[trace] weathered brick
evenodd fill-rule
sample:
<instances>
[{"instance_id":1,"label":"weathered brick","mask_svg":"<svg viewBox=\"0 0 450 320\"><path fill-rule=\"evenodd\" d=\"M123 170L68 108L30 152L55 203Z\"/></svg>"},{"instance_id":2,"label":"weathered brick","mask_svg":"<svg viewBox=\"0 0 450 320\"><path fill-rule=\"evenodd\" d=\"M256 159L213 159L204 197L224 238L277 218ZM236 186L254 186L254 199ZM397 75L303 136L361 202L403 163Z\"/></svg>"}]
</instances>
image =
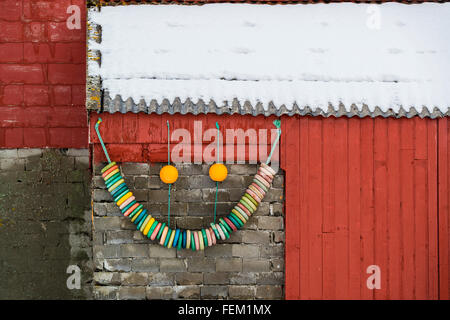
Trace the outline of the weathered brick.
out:
<instances>
[{"instance_id":1,"label":"weathered brick","mask_svg":"<svg viewBox=\"0 0 450 320\"><path fill-rule=\"evenodd\" d=\"M174 297L174 287L168 286L156 287L158 286L147 286L146 289L146 298L150 300L155 299L159 299L157 300L164 299L170 299Z\"/></svg>"},{"instance_id":2,"label":"weathered brick","mask_svg":"<svg viewBox=\"0 0 450 320\"><path fill-rule=\"evenodd\" d=\"M151 258L149 259L145 258L141 259L135 258L131 260L131 270L135 272L154 272L159 271L159 263L160 262L155 259Z\"/></svg>"},{"instance_id":3,"label":"weathered brick","mask_svg":"<svg viewBox=\"0 0 450 320\"><path fill-rule=\"evenodd\" d=\"M187 286L179 286L175 287L175 291L178 299L199 299L200 297L200 287L198 286L189 285Z\"/></svg>"},{"instance_id":4,"label":"weathered brick","mask_svg":"<svg viewBox=\"0 0 450 320\"><path fill-rule=\"evenodd\" d=\"M276 243L284 243L285 237L285 233L282 231L274 231L273 234L273 241Z\"/></svg>"},{"instance_id":5,"label":"weathered brick","mask_svg":"<svg viewBox=\"0 0 450 320\"><path fill-rule=\"evenodd\" d=\"M212 272L210 273L205 273L204 276L204 284L220 284L225 285L223 284L228 284L230 280L230 274L226 272Z\"/></svg>"},{"instance_id":6,"label":"weathered brick","mask_svg":"<svg viewBox=\"0 0 450 320\"><path fill-rule=\"evenodd\" d=\"M18 149L18 157L21 158L37 157L41 157L42 155L42 149L38 148L31 148L29 149ZM1 155L0 157L1 159Z\"/></svg>"},{"instance_id":7,"label":"weathered brick","mask_svg":"<svg viewBox=\"0 0 450 320\"><path fill-rule=\"evenodd\" d=\"M232 246L227 244L216 244L215 246L209 247L208 248L204 250L206 258L207 257L231 257L232 255Z\"/></svg>"},{"instance_id":8,"label":"weathered brick","mask_svg":"<svg viewBox=\"0 0 450 320\"><path fill-rule=\"evenodd\" d=\"M94 228L99 231L104 230L115 230L120 229L120 218L118 217L94 217Z\"/></svg>"},{"instance_id":9,"label":"weathered brick","mask_svg":"<svg viewBox=\"0 0 450 320\"><path fill-rule=\"evenodd\" d=\"M242 243L259 244L269 244L270 242L270 233L266 231L261 231L246 230L242 231Z\"/></svg>"},{"instance_id":10,"label":"weathered brick","mask_svg":"<svg viewBox=\"0 0 450 320\"><path fill-rule=\"evenodd\" d=\"M148 175L149 173L149 164L145 163L123 163L121 166L122 171L124 175Z\"/></svg>"},{"instance_id":11,"label":"weathered brick","mask_svg":"<svg viewBox=\"0 0 450 320\"><path fill-rule=\"evenodd\" d=\"M93 293L94 299L99 300L117 300L119 296L118 294L119 288L120 287L112 286L94 286L93 289Z\"/></svg>"},{"instance_id":12,"label":"weathered brick","mask_svg":"<svg viewBox=\"0 0 450 320\"><path fill-rule=\"evenodd\" d=\"M148 257L148 245L144 244L123 244L121 245L120 246L120 256L123 257Z\"/></svg>"},{"instance_id":13,"label":"weathered brick","mask_svg":"<svg viewBox=\"0 0 450 320\"><path fill-rule=\"evenodd\" d=\"M96 216L105 216L107 211L106 210L106 205L103 203L94 203L94 212Z\"/></svg>"},{"instance_id":14,"label":"weathered brick","mask_svg":"<svg viewBox=\"0 0 450 320\"><path fill-rule=\"evenodd\" d=\"M261 216L257 218L258 222L257 224L259 229L272 230L282 230L283 228L283 217L277 216Z\"/></svg>"},{"instance_id":15,"label":"weathered brick","mask_svg":"<svg viewBox=\"0 0 450 320\"><path fill-rule=\"evenodd\" d=\"M187 190L183 189L184 190L177 190L173 193L174 197L174 201L193 202L201 202L203 201L202 196L202 190L198 189L191 190Z\"/></svg>"},{"instance_id":16,"label":"weathered brick","mask_svg":"<svg viewBox=\"0 0 450 320\"><path fill-rule=\"evenodd\" d=\"M266 272L270 271L270 261L268 260L245 259L244 259L243 260L243 272Z\"/></svg>"},{"instance_id":17,"label":"weathered brick","mask_svg":"<svg viewBox=\"0 0 450 320\"><path fill-rule=\"evenodd\" d=\"M188 267L188 271L191 272L212 272L216 271L216 269L215 260L211 258L188 258L190 259L186 259Z\"/></svg>"},{"instance_id":18,"label":"weathered brick","mask_svg":"<svg viewBox=\"0 0 450 320\"><path fill-rule=\"evenodd\" d=\"M148 177L135 177L134 182L134 184L135 188L139 189L143 189L147 188L149 184L148 181Z\"/></svg>"},{"instance_id":19,"label":"weathered brick","mask_svg":"<svg viewBox=\"0 0 450 320\"><path fill-rule=\"evenodd\" d=\"M234 273L230 274L230 279L229 277L230 284L237 284L241 285L248 284L256 284L256 274L254 273L247 272L245 273Z\"/></svg>"},{"instance_id":20,"label":"weathered brick","mask_svg":"<svg viewBox=\"0 0 450 320\"><path fill-rule=\"evenodd\" d=\"M269 262L271 262L271 270L274 271L284 271L284 259L278 258L280 259L273 259Z\"/></svg>"},{"instance_id":21,"label":"weathered brick","mask_svg":"<svg viewBox=\"0 0 450 320\"><path fill-rule=\"evenodd\" d=\"M255 258L259 257L260 250L259 246L255 245L237 244L233 244L232 246L231 244L232 252L232 256L236 257L251 258Z\"/></svg>"},{"instance_id":22,"label":"weathered brick","mask_svg":"<svg viewBox=\"0 0 450 320\"><path fill-rule=\"evenodd\" d=\"M146 287L131 287L121 286L119 289L118 295L120 300L144 300L146 296Z\"/></svg>"},{"instance_id":23,"label":"weathered brick","mask_svg":"<svg viewBox=\"0 0 450 320\"><path fill-rule=\"evenodd\" d=\"M161 272L181 272L186 271L186 266L183 260L177 259L161 259L160 262L160 268Z\"/></svg>"},{"instance_id":24,"label":"weathered brick","mask_svg":"<svg viewBox=\"0 0 450 320\"><path fill-rule=\"evenodd\" d=\"M167 203L168 201L168 190L150 190L148 193L148 200L152 202L161 203Z\"/></svg>"},{"instance_id":25,"label":"weathered brick","mask_svg":"<svg viewBox=\"0 0 450 320\"><path fill-rule=\"evenodd\" d=\"M256 289L256 298L261 299L278 299L282 298L282 286L264 285L262 286L257 286Z\"/></svg>"},{"instance_id":26,"label":"weathered brick","mask_svg":"<svg viewBox=\"0 0 450 320\"><path fill-rule=\"evenodd\" d=\"M117 245L104 245L102 246L94 246L93 249L94 257L98 259L109 258L115 258L119 257L119 251L120 247Z\"/></svg>"},{"instance_id":27,"label":"weathered brick","mask_svg":"<svg viewBox=\"0 0 450 320\"><path fill-rule=\"evenodd\" d=\"M122 285L131 286L143 286L147 285L148 281L148 277L147 273L135 272L130 272L128 273L121 273L121 281Z\"/></svg>"},{"instance_id":28,"label":"weathered brick","mask_svg":"<svg viewBox=\"0 0 450 320\"><path fill-rule=\"evenodd\" d=\"M202 192L203 192L202 197L203 201L210 202L214 202L215 200L216 194L216 190L214 189L203 189ZM219 189L217 193L217 201L220 202L225 202L230 201L230 194L228 190Z\"/></svg>"},{"instance_id":29,"label":"weathered brick","mask_svg":"<svg viewBox=\"0 0 450 320\"><path fill-rule=\"evenodd\" d=\"M284 247L281 245L275 245L273 246L265 246L261 247L261 252L260 254L261 258L266 258L283 257L284 255Z\"/></svg>"},{"instance_id":30,"label":"weathered brick","mask_svg":"<svg viewBox=\"0 0 450 320\"><path fill-rule=\"evenodd\" d=\"M283 272L259 272L256 277L256 280L257 284L268 285L275 285L279 284L279 285L283 284L284 280L284 277Z\"/></svg>"},{"instance_id":31,"label":"weathered brick","mask_svg":"<svg viewBox=\"0 0 450 320\"><path fill-rule=\"evenodd\" d=\"M133 243L133 231L127 230L122 230L118 231L107 231L106 234L106 244L116 244Z\"/></svg>"},{"instance_id":32,"label":"weathered brick","mask_svg":"<svg viewBox=\"0 0 450 320\"><path fill-rule=\"evenodd\" d=\"M152 273L148 273L148 285L165 286L171 286L175 284L174 274L172 273L154 272Z\"/></svg>"},{"instance_id":33,"label":"weathered brick","mask_svg":"<svg viewBox=\"0 0 450 320\"><path fill-rule=\"evenodd\" d=\"M229 166L230 171L230 174L243 175L252 175L256 174L257 170L257 169L256 165L246 164L234 164Z\"/></svg>"},{"instance_id":34,"label":"weathered brick","mask_svg":"<svg viewBox=\"0 0 450 320\"><path fill-rule=\"evenodd\" d=\"M116 272L95 272L94 275L94 280L95 284L104 285L120 285L121 283L121 274Z\"/></svg>"},{"instance_id":35,"label":"weathered brick","mask_svg":"<svg viewBox=\"0 0 450 320\"><path fill-rule=\"evenodd\" d=\"M16 159L18 156L18 150L16 149L0 149L0 159Z\"/></svg>"},{"instance_id":36,"label":"weathered brick","mask_svg":"<svg viewBox=\"0 0 450 320\"><path fill-rule=\"evenodd\" d=\"M198 285L203 283L203 273L193 273L183 272L181 273L176 273L175 276L175 280L177 285Z\"/></svg>"},{"instance_id":37,"label":"weathered brick","mask_svg":"<svg viewBox=\"0 0 450 320\"><path fill-rule=\"evenodd\" d=\"M248 286L232 285L228 287L229 297L233 299L254 299L256 290L255 286Z\"/></svg>"},{"instance_id":38,"label":"weathered brick","mask_svg":"<svg viewBox=\"0 0 450 320\"><path fill-rule=\"evenodd\" d=\"M241 272L242 270L242 258L220 258L216 260L216 271L219 272Z\"/></svg>"},{"instance_id":39,"label":"weathered brick","mask_svg":"<svg viewBox=\"0 0 450 320\"><path fill-rule=\"evenodd\" d=\"M175 248L169 248L171 249L162 246L158 244L153 244L148 246L149 250L149 256L152 258L176 258L177 253Z\"/></svg>"},{"instance_id":40,"label":"weathered brick","mask_svg":"<svg viewBox=\"0 0 450 320\"><path fill-rule=\"evenodd\" d=\"M107 190L95 189L93 195L93 200L97 202L106 201L111 201L112 199L111 195L110 194Z\"/></svg>"},{"instance_id":41,"label":"weathered brick","mask_svg":"<svg viewBox=\"0 0 450 320\"><path fill-rule=\"evenodd\" d=\"M209 299L226 298L228 294L228 287L226 286L205 286L201 287L201 297L207 299Z\"/></svg>"},{"instance_id":42,"label":"weathered brick","mask_svg":"<svg viewBox=\"0 0 450 320\"><path fill-rule=\"evenodd\" d=\"M279 189L271 188L267 194L265 196L263 201L270 202L278 201L282 201L284 196L284 191L283 189Z\"/></svg>"},{"instance_id":43,"label":"weathered brick","mask_svg":"<svg viewBox=\"0 0 450 320\"><path fill-rule=\"evenodd\" d=\"M129 272L131 271L131 259L125 258L122 258L118 259L104 259L104 269L108 271Z\"/></svg>"}]
</instances>

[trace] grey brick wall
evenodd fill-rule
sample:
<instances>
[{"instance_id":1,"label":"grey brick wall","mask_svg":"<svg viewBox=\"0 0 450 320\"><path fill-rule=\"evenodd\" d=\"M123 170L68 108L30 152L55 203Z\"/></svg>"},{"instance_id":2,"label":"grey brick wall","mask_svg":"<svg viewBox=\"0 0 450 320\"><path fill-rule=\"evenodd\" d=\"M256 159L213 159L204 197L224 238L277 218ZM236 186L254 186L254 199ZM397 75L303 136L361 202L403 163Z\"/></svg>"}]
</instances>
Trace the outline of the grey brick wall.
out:
<instances>
[{"instance_id":1,"label":"grey brick wall","mask_svg":"<svg viewBox=\"0 0 450 320\"><path fill-rule=\"evenodd\" d=\"M259 208L242 229L232 234L231 238L203 251L167 249L145 238L127 218L122 216L106 189L100 174L103 164L94 167L93 182L94 224L93 238L94 244L93 250L95 270L93 291L95 299L281 299L284 295L284 228L282 212L283 208L283 173L280 171L275 178L272 188ZM178 166L180 177L173 187L171 210L171 227L198 229L209 224L213 219L215 185L208 175L209 165L184 164ZM121 169L127 183L139 202L143 204L157 220L167 222L167 205L168 187L159 180L159 171L163 164L154 164L122 163ZM237 164L228 166L229 174L226 180L220 184L218 198L218 216L225 215L235 205L251 182L257 169L256 165Z\"/></svg>"},{"instance_id":2,"label":"grey brick wall","mask_svg":"<svg viewBox=\"0 0 450 320\"><path fill-rule=\"evenodd\" d=\"M0 149L0 299L82 299L91 297L92 281L92 255L90 197L89 153L87 149ZM69 276L66 272L69 265L76 265L81 268L81 289L68 290L66 283Z\"/></svg>"}]
</instances>

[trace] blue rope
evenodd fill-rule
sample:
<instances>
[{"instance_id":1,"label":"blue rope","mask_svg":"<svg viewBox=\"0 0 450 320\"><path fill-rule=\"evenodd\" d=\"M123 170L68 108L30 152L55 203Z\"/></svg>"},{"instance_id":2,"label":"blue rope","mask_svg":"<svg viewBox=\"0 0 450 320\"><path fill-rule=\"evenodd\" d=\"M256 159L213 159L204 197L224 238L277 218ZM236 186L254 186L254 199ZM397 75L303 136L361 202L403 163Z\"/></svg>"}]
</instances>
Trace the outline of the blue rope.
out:
<instances>
[{"instance_id":1,"label":"blue rope","mask_svg":"<svg viewBox=\"0 0 450 320\"><path fill-rule=\"evenodd\" d=\"M276 140L275 140L268 158L266 161L267 166L270 163L272 156L279 141L281 134L281 121L277 119L273 123L277 128L277 135Z\"/></svg>"},{"instance_id":2,"label":"blue rope","mask_svg":"<svg viewBox=\"0 0 450 320\"><path fill-rule=\"evenodd\" d=\"M104 152L106 157L108 161L108 163L111 163L111 161L105 146L103 140L99 131L99 126L102 121L102 119L100 118L98 118L97 123L95 125L95 130L97 134Z\"/></svg>"}]
</instances>

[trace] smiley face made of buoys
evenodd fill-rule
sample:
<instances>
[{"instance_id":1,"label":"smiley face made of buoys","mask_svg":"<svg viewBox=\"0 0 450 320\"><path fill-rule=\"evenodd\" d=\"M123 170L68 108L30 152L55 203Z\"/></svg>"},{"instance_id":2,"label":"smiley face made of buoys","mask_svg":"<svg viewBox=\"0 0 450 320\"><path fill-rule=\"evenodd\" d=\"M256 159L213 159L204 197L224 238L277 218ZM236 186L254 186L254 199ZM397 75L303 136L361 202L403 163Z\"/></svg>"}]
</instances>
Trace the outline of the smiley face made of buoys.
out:
<instances>
[{"instance_id":1,"label":"smiley face made of buoys","mask_svg":"<svg viewBox=\"0 0 450 320\"><path fill-rule=\"evenodd\" d=\"M174 166L170 165L165 165L160 171L160 178L164 183L168 184L172 184L177 181L178 175L178 171Z\"/></svg>"},{"instance_id":2,"label":"smiley face made of buoys","mask_svg":"<svg viewBox=\"0 0 450 320\"><path fill-rule=\"evenodd\" d=\"M224 181L226 179L228 172L227 168L224 164L220 163L216 163L210 167L209 171L209 175L212 180L218 182Z\"/></svg>"}]
</instances>

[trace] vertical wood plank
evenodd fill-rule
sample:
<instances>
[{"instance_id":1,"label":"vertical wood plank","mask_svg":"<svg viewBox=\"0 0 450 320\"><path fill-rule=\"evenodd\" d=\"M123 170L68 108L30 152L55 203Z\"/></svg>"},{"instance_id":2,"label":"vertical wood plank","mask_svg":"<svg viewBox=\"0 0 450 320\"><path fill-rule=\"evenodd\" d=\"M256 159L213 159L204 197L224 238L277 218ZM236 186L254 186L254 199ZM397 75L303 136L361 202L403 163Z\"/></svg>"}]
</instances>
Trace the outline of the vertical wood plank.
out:
<instances>
[{"instance_id":1,"label":"vertical wood plank","mask_svg":"<svg viewBox=\"0 0 450 320\"><path fill-rule=\"evenodd\" d=\"M450 139L448 139L450 133L449 118L438 119L438 138L439 176L438 174L439 202L438 206L439 212L439 293L439 299L446 300L450 299L449 272L449 207L450 185L449 187L450 147Z\"/></svg>"},{"instance_id":2,"label":"vertical wood plank","mask_svg":"<svg viewBox=\"0 0 450 320\"><path fill-rule=\"evenodd\" d=\"M414 226L415 232L415 268L416 285L415 289L416 293L416 299L422 300L428 298L428 249L427 245L428 241L428 226L427 179L427 135L426 120L415 116L414 121L415 128L414 133L415 150L414 171L414 198L415 202L414 209L414 218L415 222Z\"/></svg>"},{"instance_id":3,"label":"vertical wood plank","mask_svg":"<svg viewBox=\"0 0 450 320\"><path fill-rule=\"evenodd\" d=\"M360 211L360 190L361 186L360 175L361 165L360 161L361 147L360 142L361 134L360 125L361 123L359 119L352 118L348 120L349 126L348 142L349 176L349 241L349 299L361 299L361 275L365 271L360 268L360 259L361 255L360 246L361 225L360 216L361 212Z\"/></svg>"},{"instance_id":4,"label":"vertical wood plank","mask_svg":"<svg viewBox=\"0 0 450 320\"><path fill-rule=\"evenodd\" d=\"M300 154L299 158L300 162L299 166L300 170L299 180L300 184L299 197L300 202L298 203L299 211L299 220L297 225L300 230L300 264L300 299L311 299L311 281L309 272L310 260L310 241L309 231L310 227L309 223L310 219L309 204L310 198L308 178L310 166L308 159L309 141L309 137L308 133L309 129L309 117L301 117L299 123L300 121L299 141L300 139Z\"/></svg>"},{"instance_id":5,"label":"vertical wood plank","mask_svg":"<svg viewBox=\"0 0 450 320\"><path fill-rule=\"evenodd\" d=\"M361 268L364 272L365 277L361 284L362 293L361 298L367 300L374 299L374 291L367 288L366 283L367 276L366 271L368 266L375 264L374 257L375 246L374 239L374 189L373 162L374 134L374 119L370 118L361 119L361 179L362 183L361 188L361 249L362 255L361 264Z\"/></svg>"},{"instance_id":6,"label":"vertical wood plank","mask_svg":"<svg viewBox=\"0 0 450 320\"><path fill-rule=\"evenodd\" d=\"M403 258L402 267L403 299L415 299L415 286L416 282L415 273L415 250L414 245L415 241L414 220L414 136L414 122L407 119L401 119L401 161L402 165L400 169L401 183L401 205L402 227Z\"/></svg>"},{"instance_id":7,"label":"vertical wood plank","mask_svg":"<svg viewBox=\"0 0 450 320\"><path fill-rule=\"evenodd\" d=\"M427 134L428 139L427 143L428 147L427 153L428 159L427 163L428 195L428 224L429 228L428 239L429 250L428 261L428 279L429 283L428 288L429 293L428 298L433 300L438 299L439 294L438 290L439 288L438 249L438 208L438 190L437 183L438 179L437 146L437 136L438 132L437 120L431 120L427 119Z\"/></svg>"},{"instance_id":8,"label":"vertical wood plank","mask_svg":"<svg viewBox=\"0 0 450 320\"><path fill-rule=\"evenodd\" d=\"M389 228L389 237L388 241L389 251L389 261L388 265L389 275L389 290L386 295L390 299L402 299L402 274L401 265L402 257L401 253L402 247L401 248L402 231L401 227L402 223L400 205L401 207L400 194L400 186L401 182L400 177L400 122L396 119L387 119L388 129L388 143L387 166L388 184L387 188L388 206L387 208L388 216L387 224Z\"/></svg>"},{"instance_id":9,"label":"vertical wood plank","mask_svg":"<svg viewBox=\"0 0 450 320\"><path fill-rule=\"evenodd\" d=\"M336 119L335 134L335 150L336 158L334 171L335 173L335 209L336 233L335 237L336 241L336 290L338 299L344 299L348 297L349 283L349 234L348 225L349 221L348 210L348 136L348 119L344 118Z\"/></svg>"},{"instance_id":10,"label":"vertical wood plank","mask_svg":"<svg viewBox=\"0 0 450 320\"><path fill-rule=\"evenodd\" d=\"M300 272L299 251L300 247L299 238L299 217L300 213L298 208L299 190L300 184L298 180L300 174L299 153L300 149L299 130L299 122L297 118L285 118L282 122L282 148L290 151L285 153L286 162L284 167L286 171L286 211L285 216L286 236L286 248L285 257L286 261L285 280L285 295L286 299L300 299Z\"/></svg>"},{"instance_id":11,"label":"vertical wood plank","mask_svg":"<svg viewBox=\"0 0 450 320\"><path fill-rule=\"evenodd\" d=\"M374 125L375 142L374 147L375 203L375 241L376 245L375 252L375 264L379 266L381 270L381 288L375 290L375 299L386 299L389 288L389 275L388 260L389 250L387 238L388 238L387 215L387 153L388 149L387 122L385 118L375 118Z\"/></svg>"},{"instance_id":12,"label":"vertical wood plank","mask_svg":"<svg viewBox=\"0 0 450 320\"><path fill-rule=\"evenodd\" d=\"M311 282L310 295L310 299L323 299L322 284L323 271L322 256L322 168L322 118L310 118L309 123L308 138L309 142L308 159L309 168L308 175L309 209L308 207L309 221L310 248L309 253L309 278Z\"/></svg>"},{"instance_id":13,"label":"vertical wood plank","mask_svg":"<svg viewBox=\"0 0 450 320\"><path fill-rule=\"evenodd\" d=\"M323 223L322 227L323 237L323 295L324 299L336 299L336 262L335 258L336 254L335 245L335 196L335 176L334 172L335 154L334 138L335 134L335 118L327 118L323 120L323 179Z\"/></svg>"}]
</instances>

